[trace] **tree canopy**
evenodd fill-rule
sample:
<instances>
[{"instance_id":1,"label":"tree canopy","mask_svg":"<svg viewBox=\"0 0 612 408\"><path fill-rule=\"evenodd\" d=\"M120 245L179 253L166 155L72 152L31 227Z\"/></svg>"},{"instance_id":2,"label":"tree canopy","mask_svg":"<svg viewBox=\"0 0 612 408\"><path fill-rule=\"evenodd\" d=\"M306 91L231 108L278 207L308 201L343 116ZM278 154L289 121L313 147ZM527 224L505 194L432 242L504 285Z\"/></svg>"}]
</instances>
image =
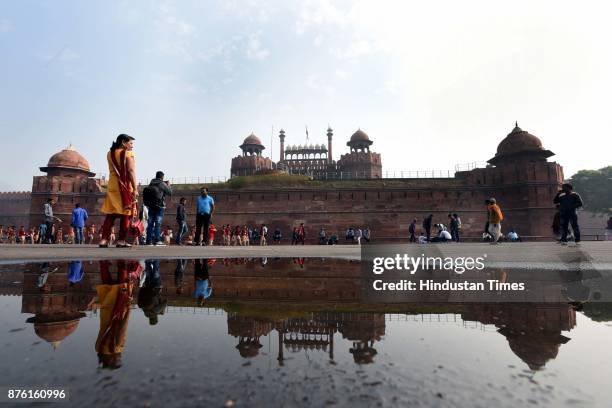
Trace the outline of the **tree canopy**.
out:
<instances>
[{"instance_id":1,"label":"tree canopy","mask_svg":"<svg viewBox=\"0 0 612 408\"><path fill-rule=\"evenodd\" d=\"M597 170L580 170L567 181L573 185L575 191L580 194L584 202L584 206L587 210L599 213L612 213L612 166L608 166Z\"/></svg>"}]
</instances>

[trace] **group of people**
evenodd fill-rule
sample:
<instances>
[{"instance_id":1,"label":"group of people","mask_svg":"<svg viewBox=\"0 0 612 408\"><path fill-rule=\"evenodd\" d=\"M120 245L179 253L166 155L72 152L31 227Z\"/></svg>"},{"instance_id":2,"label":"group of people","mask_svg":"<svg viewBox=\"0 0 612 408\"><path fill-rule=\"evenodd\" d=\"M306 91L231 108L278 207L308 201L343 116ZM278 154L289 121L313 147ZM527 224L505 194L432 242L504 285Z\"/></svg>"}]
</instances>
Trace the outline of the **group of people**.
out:
<instances>
[{"instance_id":1,"label":"group of people","mask_svg":"<svg viewBox=\"0 0 612 408\"><path fill-rule=\"evenodd\" d=\"M135 138L126 134L120 134L112 144L108 153L109 179L104 203L101 210L105 217L100 233L99 247L107 247L114 243L122 249L137 244L164 246L174 241L177 245L189 244L196 245L213 245L217 229L211 221L215 210L214 200L206 188L202 188L197 200L195 223L190 230L187 222L186 197L180 198L176 211L177 230L175 235L170 227L162 228L167 198L173 194L169 181L164 180L164 173L160 170L143 190L142 205L138 207L138 190L133 150ZM12 243L62 243L66 241L77 244L93 243L96 232L96 225L86 226L88 212L77 203L72 211L71 230L65 237L61 227L55 227L55 221L62 222L53 213L54 199L49 198L44 206L44 220L38 229L11 226L5 231L0 225L0 241ZM565 183L554 199L557 210L553 224L553 231L561 243L567 243L570 238L579 243L581 239L576 210L584 205L579 195L574 192L571 184ZM457 213L449 213L447 223L433 223L433 213L422 220L420 234L417 238L417 217L409 225L410 242L461 242L462 221ZM266 224L254 228L246 225L232 227L227 224L221 227L223 245L244 246L254 244L266 246L269 240L269 230ZM503 236L501 226L504 216L495 198L485 200L487 215L483 238L496 245ZM360 244L371 241L370 228L349 227L345 234L345 242ZM291 236L291 245L305 244L305 228L302 222L299 227L294 227ZM338 244L337 234L329 234L321 227L318 238L319 244ZM276 228L271 235L272 243L280 244L283 237L280 228ZM521 241L516 231L512 228L505 238L511 241ZM114 224L119 219L119 234L115 235ZM128 235L134 238L128 243Z\"/></svg>"},{"instance_id":2,"label":"group of people","mask_svg":"<svg viewBox=\"0 0 612 408\"><path fill-rule=\"evenodd\" d=\"M578 223L577 210L583 206L583 201L579 194L573 191L573 186L565 182L552 201L556 208L552 226L553 233L558 243L565 244L572 240L578 245L581 240L580 228ZM448 214L448 227L443 223L433 224L433 214L429 214L422 222L422 228L417 238L417 218L413 219L409 226L408 231L410 235L409 241L413 243L442 242L459 242L462 228L461 218L456 213ZM505 236L502 232L502 223L504 216L495 198L491 197L484 202L487 211L485 225L482 239L496 245L503 239L512 242L519 242L523 240L513 227ZM432 226L437 229L436 235L432 237ZM609 222L608 228L612 230L612 217Z\"/></svg>"},{"instance_id":3,"label":"group of people","mask_svg":"<svg viewBox=\"0 0 612 408\"><path fill-rule=\"evenodd\" d=\"M360 227L354 228L355 227L350 227L346 230L345 235L345 241L348 243L355 243L360 245L364 242L370 242L371 236L371 232L368 226L362 229Z\"/></svg>"},{"instance_id":4,"label":"group of people","mask_svg":"<svg viewBox=\"0 0 612 408\"><path fill-rule=\"evenodd\" d=\"M410 243L445 242L460 242L460 232L462 227L462 223L461 219L457 213L448 213L448 226L443 223L433 223L433 214L430 214L423 219L420 233L417 237L417 227L418 219L414 217L408 228ZM434 234L432 237L432 228L435 228Z\"/></svg>"}]
</instances>

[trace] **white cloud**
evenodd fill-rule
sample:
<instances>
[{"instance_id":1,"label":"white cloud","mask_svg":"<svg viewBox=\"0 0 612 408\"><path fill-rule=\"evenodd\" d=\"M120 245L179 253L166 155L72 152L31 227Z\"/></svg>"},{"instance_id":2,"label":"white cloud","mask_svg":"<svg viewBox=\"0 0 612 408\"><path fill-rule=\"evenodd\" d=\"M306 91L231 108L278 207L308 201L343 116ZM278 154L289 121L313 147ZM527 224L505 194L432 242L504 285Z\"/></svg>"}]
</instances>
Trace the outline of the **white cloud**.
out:
<instances>
[{"instance_id":1,"label":"white cloud","mask_svg":"<svg viewBox=\"0 0 612 408\"><path fill-rule=\"evenodd\" d=\"M332 25L343 27L347 24L347 14L336 6L332 0L307 0L302 2L296 26L296 33L301 34L313 26Z\"/></svg>"},{"instance_id":2,"label":"white cloud","mask_svg":"<svg viewBox=\"0 0 612 408\"><path fill-rule=\"evenodd\" d=\"M13 30L13 26L11 22L9 20L5 19L1 19L0 22L0 32L8 32Z\"/></svg>"},{"instance_id":3,"label":"white cloud","mask_svg":"<svg viewBox=\"0 0 612 408\"><path fill-rule=\"evenodd\" d=\"M266 58L270 55L270 51L262 46L261 37L261 31L249 35L246 46L246 58L251 59L262 60Z\"/></svg>"}]
</instances>

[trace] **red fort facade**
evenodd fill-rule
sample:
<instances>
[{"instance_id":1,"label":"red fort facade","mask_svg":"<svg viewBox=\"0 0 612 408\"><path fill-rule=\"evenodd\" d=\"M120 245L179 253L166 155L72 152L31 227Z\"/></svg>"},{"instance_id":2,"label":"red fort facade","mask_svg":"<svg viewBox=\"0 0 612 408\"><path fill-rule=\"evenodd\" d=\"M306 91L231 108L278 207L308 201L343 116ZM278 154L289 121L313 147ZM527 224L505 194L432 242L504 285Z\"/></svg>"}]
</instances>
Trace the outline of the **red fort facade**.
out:
<instances>
[{"instance_id":1,"label":"red fort facade","mask_svg":"<svg viewBox=\"0 0 612 408\"><path fill-rule=\"evenodd\" d=\"M459 213L462 219L464 236L479 236L483 231L485 220L484 200L494 196L505 214L504 229L513 228L523 236L549 236L554 210L552 200L564 179L562 166L548 160L554 153L544 148L539 138L521 129L517 125L500 143L495 154L486 167L456 172L453 178L383 178L381 155L370 151L372 141L364 131L358 129L348 140L349 151L334 162L332 154L332 129L327 130L328 144L285 146L285 133L282 129L279 135L281 143L279 162L263 156L264 146L255 134L249 135L240 146L242 154L231 160L231 176L283 173L309 175L314 181L269 185L245 183L242 188L232 187L230 182L208 185L217 207L213 222L217 225L225 224L256 225L266 223L272 230L279 226L286 238L293 226L306 223L308 237L314 241L320 228L340 236L349 226L369 227L375 240L394 241L406 238L409 222L416 217L420 221L429 214L434 214L434 222L446 223L448 213ZM89 212L91 222L101 225L103 215L100 211L107 182L91 173L88 162L71 146L51 157L47 165L39 169L47 174L33 177L32 193L0 193L0 224L38 226L42 220L43 203L51 196L57 201L53 211L64 221L64 231L68 228L72 209L77 202ZM168 203L164 223L174 228L176 203L180 197L186 197L188 214L194 214L200 186L186 185L172 185L175 193Z\"/></svg>"}]
</instances>

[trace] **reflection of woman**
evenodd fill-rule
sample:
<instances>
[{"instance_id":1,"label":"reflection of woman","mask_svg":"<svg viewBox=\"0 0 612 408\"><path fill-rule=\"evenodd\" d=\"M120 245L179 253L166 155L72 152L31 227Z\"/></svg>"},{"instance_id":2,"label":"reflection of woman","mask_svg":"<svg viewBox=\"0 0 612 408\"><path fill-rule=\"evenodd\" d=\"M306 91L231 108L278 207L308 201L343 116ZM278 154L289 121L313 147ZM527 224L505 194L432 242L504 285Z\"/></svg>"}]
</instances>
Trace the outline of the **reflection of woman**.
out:
<instances>
[{"instance_id":1,"label":"reflection of woman","mask_svg":"<svg viewBox=\"0 0 612 408\"><path fill-rule=\"evenodd\" d=\"M119 238L117 242L117 247L130 247L126 240L129 224L129 219L133 214L138 195L133 150L134 137L124 134L120 134L112 145L107 155L107 159L109 167L109 179L106 197L101 211L107 215L102 227L102 239L99 244L100 247L108 247L112 228L116 218L120 218L120 225Z\"/></svg>"},{"instance_id":2,"label":"reflection of woman","mask_svg":"<svg viewBox=\"0 0 612 408\"><path fill-rule=\"evenodd\" d=\"M95 347L99 360L103 368L119 368L121 364L121 354L126 340L127 328L134 283L141 276L142 268L138 262L118 260L117 265L117 279L112 279L110 271L110 261L100 261L100 273L102 284L97 285L96 289L100 306L100 328Z\"/></svg>"}]
</instances>

